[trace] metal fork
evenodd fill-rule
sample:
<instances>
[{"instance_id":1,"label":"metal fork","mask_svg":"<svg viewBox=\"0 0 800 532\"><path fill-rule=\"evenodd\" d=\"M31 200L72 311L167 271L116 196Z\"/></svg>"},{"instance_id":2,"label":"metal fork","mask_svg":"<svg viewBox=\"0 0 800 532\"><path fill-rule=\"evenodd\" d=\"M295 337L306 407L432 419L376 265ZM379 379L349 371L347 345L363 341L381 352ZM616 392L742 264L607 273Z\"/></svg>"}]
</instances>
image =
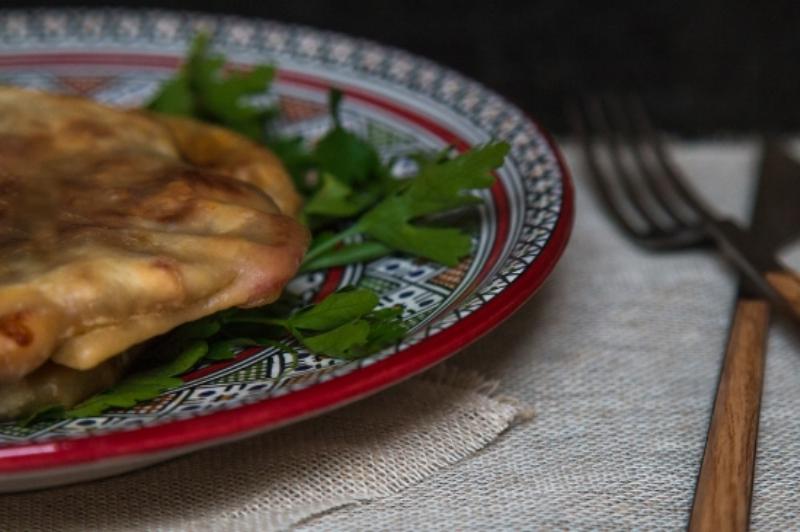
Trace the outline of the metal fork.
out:
<instances>
[{"instance_id":1,"label":"metal fork","mask_svg":"<svg viewBox=\"0 0 800 532\"><path fill-rule=\"evenodd\" d=\"M577 104L567 108L568 118L581 143L595 187L609 214L628 236L644 247L654 250L666 251L714 245L753 287L780 310L800 321L800 309L771 285L754 259L758 252L748 233L735 223L719 215L696 194L667 154L659 134L653 126L640 99L634 97L624 98L617 95L599 96L586 96L582 111ZM601 160L599 147L605 145L608 161Z\"/></svg>"},{"instance_id":2,"label":"metal fork","mask_svg":"<svg viewBox=\"0 0 800 532\"><path fill-rule=\"evenodd\" d=\"M570 119L581 140L588 165L598 193L613 219L640 244L654 250L666 250L716 244L750 281L750 285L784 306L781 295L775 293L747 254L752 243L738 226L720 218L692 192L666 154L662 143L638 100L624 100L618 97L587 98L584 114L576 108L570 110ZM696 486L689 526L691 532L722 529L747 530L763 377L766 333L769 322L769 307L765 301L743 297L741 291L735 310L717 391L702 465ZM599 143L607 147L609 173L605 171L600 156ZM597 134L589 135L587 122Z\"/></svg>"}]
</instances>

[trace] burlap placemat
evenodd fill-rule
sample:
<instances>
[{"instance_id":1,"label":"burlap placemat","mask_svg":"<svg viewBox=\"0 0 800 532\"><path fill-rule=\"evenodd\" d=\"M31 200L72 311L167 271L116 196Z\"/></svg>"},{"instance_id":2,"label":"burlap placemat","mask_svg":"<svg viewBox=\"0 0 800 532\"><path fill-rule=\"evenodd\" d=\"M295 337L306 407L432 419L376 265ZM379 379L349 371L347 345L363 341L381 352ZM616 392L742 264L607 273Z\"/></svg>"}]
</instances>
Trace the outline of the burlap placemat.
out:
<instances>
[{"instance_id":1,"label":"burlap placemat","mask_svg":"<svg viewBox=\"0 0 800 532\"><path fill-rule=\"evenodd\" d=\"M528 530L537 529L682 530L686 526L735 293L735 275L711 254L698 250L662 256L639 250L619 235L590 194L576 151L566 150L575 174L578 194L576 225L566 256L542 291L503 326L456 357L455 365L503 382L500 391L534 406L537 417L496 438L524 409L491 396L480 379L442 389L419 379L319 420L225 448L213 450L121 478L52 492L0 498L0 518L13 519L4 529L101 528L254 530L316 515L298 522L299 530ZM771 333L761 421L752 520L753 530L796 530L800 512L800 340L779 322ZM675 155L705 196L723 211L745 217L759 147L753 141L675 144ZM287 511L261 505L264 486L281 487L280 500L297 502ZM306 486L314 493L327 493L328 507L347 504L334 512L305 504ZM345 463L353 474L338 482L320 481L320 472ZM422 473L387 477L378 472L408 470L405 463ZM786 255L795 267L800 267L800 245ZM464 430L443 435L457 418Z\"/></svg>"},{"instance_id":2,"label":"burlap placemat","mask_svg":"<svg viewBox=\"0 0 800 532\"><path fill-rule=\"evenodd\" d=\"M533 405L537 413L532 422L520 425L483 451L397 494L322 515L303 524L301 532L340 530L434 531L535 530L685 530L707 429L736 290L735 274L711 253L700 249L668 254L647 253L624 239L595 201L578 152L567 145L566 154L575 176L578 195L575 230L563 260L537 296L498 329L457 356L458 365L501 380L501 390ZM800 514L800 335L790 333L789 324L777 321L771 332L760 426L751 530L798 530ZM673 143L672 150L679 163L708 200L721 211L745 218L759 153L755 140ZM800 242L785 251L790 264L800 268Z\"/></svg>"},{"instance_id":3,"label":"burlap placemat","mask_svg":"<svg viewBox=\"0 0 800 532\"><path fill-rule=\"evenodd\" d=\"M300 424L240 442L208 450L116 478L39 492L3 496L0 505L0 529L25 531L78 530L280 530L309 517L334 508L395 493L478 451L515 423L532 416L531 408L512 399L493 394L498 383L485 380L476 374L443 366L362 402Z\"/></svg>"}]
</instances>

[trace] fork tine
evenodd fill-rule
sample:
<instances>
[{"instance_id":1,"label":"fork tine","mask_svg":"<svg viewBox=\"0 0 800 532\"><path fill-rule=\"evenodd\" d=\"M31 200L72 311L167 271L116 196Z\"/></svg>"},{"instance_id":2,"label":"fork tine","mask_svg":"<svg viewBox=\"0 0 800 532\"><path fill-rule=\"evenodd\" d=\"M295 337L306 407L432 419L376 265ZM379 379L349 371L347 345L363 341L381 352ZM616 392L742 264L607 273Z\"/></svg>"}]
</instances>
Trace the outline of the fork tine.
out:
<instances>
[{"instance_id":1,"label":"fork tine","mask_svg":"<svg viewBox=\"0 0 800 532\"><path fill-rule=\"evenodd\" d=\"M635 127L646 141L662 170L664 175L680 196L704 221L713 217L713 211L690 187L682 174L672 162L666 152L661 136L652 124L640 97L632 97L631 102L631 115Z\"/></svg>"},{"instance_id":2,"label":"fork tine","mask_svg":"<svg viewBox=\"0 0 800 532\"><path fill-rule=\"evenodd\" d=\"M588 99L587 106L588 119L593 126L607 142L612 165L621 185L622 190L627 198L628 204L640 218L650 225L651 232L660 230L660 225L644 203L642 195L637 189L632 176L623 159L619 128L611 127L608 114L601 99L595 95Z\"/></svg>"},{"instance_id":3,"label":"fork tine","mask_svg":"<svg viewBox=\"0 0 800 532\"><path fill-rule=\"evenodd\" d=\"M680 195L676 195L670 184L669 178L659 171L658 167L648 163L643 145L649 140L642 129L635 127L631 118L636 113L642 113L642 106L635 108L631 98L623 98L618 94L611 94L608 98L610 111L628 144L638 171L644 177L643 182L650 195L661 210L677 225L683 228L697 224L699 220L690 207L680 204L682 200Z\"/></svg>"},{"instance_id":4,"label":"fork tine","mask_svg":"<svg viewBox=\"0 0 800 532\"><path fill-rule=\"evenodd\" d=\"M641 239L647 236L641 229L630 222L627 217L623 215L612 195L610 189L610 181L601 167L592 137L588 131L586 120L577 103L571 103L566 110L572 130L576 133L582 148L596 193L598 194L607 212L617 224L633 237Z\"/></svg>"},{"instance_id":5,"label":"fork tine","mask_svg":"<svg viewBox=\"0 0 800 532\"><path fill-rule=\"evenodd\" d=\"M702 221L702 212L695 216L678 216L678 206L693 213L691 204L679 201L682 195L670 188L671 180L664 173L659 162L648 164L645 152L652 156L654 148L645 151L642 147L648 144L650 137L644 135L641 125L641 117L624 119L625 108L621 105L611 111L611 125L600 97L585 96L579 101L575 101L566 107L567 118L581 145L585 160L596 192L607 212L620 228L642 245L655 250L685 248L707 244L709 240L705 225ZM598 156L602 146L607 149L611 163L611 171ZM623 152L626 147L633 153L634 163L628 164L624 161ZM663 223L658 222L652 212L656 211ZM666 199L664 189L668 189L672 192Z\"/></svg>"}]
</instances>

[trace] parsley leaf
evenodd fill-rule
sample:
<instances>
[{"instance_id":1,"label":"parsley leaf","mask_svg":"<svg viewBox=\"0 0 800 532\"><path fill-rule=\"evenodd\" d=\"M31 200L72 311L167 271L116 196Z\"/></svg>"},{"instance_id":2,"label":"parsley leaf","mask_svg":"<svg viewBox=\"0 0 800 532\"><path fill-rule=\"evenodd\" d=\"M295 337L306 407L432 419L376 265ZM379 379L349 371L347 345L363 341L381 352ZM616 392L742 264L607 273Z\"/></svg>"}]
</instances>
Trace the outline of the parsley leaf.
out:
<instances>
[{"instance_id":1,"label":"parsley leaf","mask_svg":"<svg viewBox=\"0 0 800 532\"><path fill-rule=\"evenodd\" d=\"M381 163L377 152L373 146L342 126L340 118L340 104L342 97L342 93L334 89L329 92L329 105L334 124L333 128L317 142L313 152L313 157L320 171L332 174L342 182L348 185L363 183L381 172Z\"/></svg>"},{"instance_id":2,"label":"parsley leaf","mask_svg":"<svg viewBox=\"0 0 800 532\"><path fill-rule=\"evenodd\" d=\"M351 358L350 354L353 349L366 344L370 331L370 327L369 323L361 319L356 319L323 333L309 337L299 336L299 340L309 349L314 352L323 353L333 357L346 359Z\"/></svg>"},{"instance_id":3,"label":"parsley leaf","mask_svg":"<svg viewBox=\"0 0 800 532\"><path fill-rule=\"evenodd\" d=\"M476 148L451 159L424 164L416 178L410 181L410 186L396 196L403 200L411 218L444 211L481 202L477 197L463 193L468 190L489 188L495 181L490 172L501 165L510 147L504 143L496 143Z\"/></svg>"},{"instance_id":4,"label":"parsley leaf","mask_svg":"<svg viewBox=\"0 0 800 532\"><path fill-rule=\"evenodd\" d=\"M396 342L408 331L401 318L402 309L376 309L379 303L379 298L373 291L362 288L347 288L331 294L319 303L298 311L285 318L278 318L249 311L233 314L225 318L225 326L243 323L282 327L304 346L314 353L337 358L351 359L366 356Z\"/></svg>"},{"instance_id":5,"label":"parsley leaf","mask_svg":"<svg viewBox=\"0 0 800 532\"><path fill-rule=\"evenodd\" d=\"M402 311L399 307L375 310L379 302L377 295L369 289L357 288L337 292L330 295L318 305L293 315L287 321L287 326L295 337L307 348L315 352L338 358L353 359L368 355L396 342L408 332L401 319ZM318 334L308 335L309 331L316 332L325 331Z\"/></svg>"},{"instance_id":6,"label":"parsley leaf","mask_svg":"<svg viewBox=\"0 0 800 532\"><path fill-rule=\"evenodd\" d=\"M239 348L242 348L247 346L258 345L260 341L248 338L239 337L225 340L221 340L211 345L205 359L213 361L220 361L229 360L235 357Z\"/></svg>"},{"instance_id":7,"label":"parsley leaf","mask_svg":"<svg viewBox=\"0 0 800 532\"><path fill-rule=\"evenodd\" d=\"M187 78L185 74L181 73L175 77L163 83L159 91L146 107L153 111L169 114L183 116L193 116L195 111L195 100Z\"/></svg>"},{"instance_id":8,"label":"parsley leaf","mask_svg":"<svg viewBox=\"0 0 800 532\"><path fill-rule=\"evenodd\" d=\"M451 210L480 202L479 198L463 193L469 189L489 188L494 182L491 170L501 165L508 150L508 144L498 143L478 148L452 159L436 164L425 164L417 177L410 181L408 187L385 199L362 217L357 224L363 232L394 249L434 260L449 266L455 266L461 258L469 253L471 246L471 238L461 230L453 228L432 228L410 223L422 216Z\"/></svg>"},{"instance_id":9,"label":"parsley leaf","mask_svg":"<svg viewBox=\"0 0 800 532\"><path fill-rule=\"evenodd\" d=\"M208 353L208 343L201 341L194 341L185 348L176 358L161 366L150 370L130 375L109 390L94 396L64 413L65 417L71 418L96 416L111 408L124 408L133 406L140 402L157 397L160 393L180 386L183 382L178 376L195 366Z\"/></svg>"},{"instance_id":10,"label":"parsley leaf","mask_svg":"<svg viewBox=\"0 0 800 532\"><path fill-rule=\"evenodd\" d=\"M375 311L365 316L365 320L370 324L370 331L366 343L351 350L351 354L357 357L364 356L376 352L385 347L397 343L407 334L408 330L407 326L401 321L403 309L400 307L392 307Z\"/></svg>"},{"instance_id":11,"label":"parsley leaf","mask_svg":"<svg viewBox=\"0 0 800 532\"><path fill-rule=\"evenodd\" d=\"M378 296L370 290L359 288L342 290L331 294L321 302L297 313L288 318L287 323L289 328L317 331L331 330L345 323L362 316L373 310L379 303Z\"/></svg>"},{"instance_id":12,"label":"parsley leaf","mask_svg":"<svg viewBox=\"0 0 800 532\"><path fill-rule=\"evenodd\" d=\"M461 258L469 254L472 243L470 236L461 230L454 228L436 228L413 225L409 222L413 217L412 211L402 197L394 197L380 205L381 208L367 214L358 224L360 229L393 249L433 260L449 266L456 266Z\"/></svg>"},{"instance_id":13,"label":"parsley leaf","mask_svg":"<svg viewBox=\"0 0 800 532\"><path fill-rule=\"evenodd\" d=\"M342 96L340 91L332 89L329 94L329 106L334 126L315 144L310 160L319 178L315 186L306 187L306 191L310 196L303 211L312 229L327 225L338 220L352 218L366 210L394 189L396 181L390 177L390 171L382 164L376 149L366 141L344 128L341 122L339 109Z\"/></svg>"},{"instance_id":14,"label":"parsley leaf","mask_svg":"<svg viewBox=\"0 0 800 532\"><path fill-rule=\"evenodd\" d=\"M224 56L211 54L209 50L209 36L201 33L196 36L191 46L187 60L174 78L166 82L146 108L162 113L189 116L228 127L258 141L263 140L265 121L276 112L268 107L253 105L248 98L265 93L274 77L274 67L261 64L246 72L222 72L226 62Z\"/></svg>"},{"instance_id":15,"label":"parsley leaf","mask_svg":"<svg viewBox=\"0 0 800 532\"><path fill-rule=\"evenodd\" d=\"M305 214L344 218L351 217L359 213L375 201L375 193L355 193L353 189L332 175L325 173L322 177L322 185L313 196L309 199L304 208Z\"/></svg>"},{"instance_id":16,"label":"parsley leaf","mask_svg":"<svg viewBox=\"0 0 800 532\"><path fill-rule=\"evenodd\" d=\"M424 161L417 176L400 183L399 187L362 215L351 227L314 245L307 254L303 264L303 270L308 271L315 267L329 267L356 257L378 256L389 249L403 252L437 261L449 266L455 266L461 258L470 252L471 238L460 229L422 226L415 222L423 216L442 213L481 201L474 196L467 194L468 190L489 188L494 181L491 171L501 165L510 147L505 143L496 143L480 147L451 159ZM384 247L336 248L337 244L357 234L363 234L377 241Z\"/></svg>"},{"instance_id":17,"label":"parsley leaf","mask_svg":"<svg viewBox=\"0 0 800 532\"><path fill-rule=\"evenodd\" d=\"M380 300L374 292L361 288L348 288L331 294L321 302L292 313L288 312L288 307L278 304L256 309L232 309L180 326L160 339L151 350L156 354L150 358L168 360L154 367L131 374L108 390L92 397L70 409L55 405L47 405L19 421L21 426L44 420L98 416L110 408L127 408L157 397L164 392L181 386L184 382L178 377L206 361L222 361L234 358L241 348L253 345L272 345L292 354L296 365L299 354L288 344L265 337L228 337L231 327L242 323L259 326L262 332L271 332L270 328L277 326L288 333L309 350L319 354L346 359L353 359L366 356L396 342L406 334L407 330L401 319L402 309L396 308L374 310ZM282 317L274 315L277 309L285 313ZM178 356L168 357L177 350Z\"/></svg>"},{"instance_id":18,"label":"parsley leaf","mask_svg":"<svg viewBox=\"0 0 800 532\"><path fill-rule=\"evenodd\" d=\"M302 137L297 136L291 137L271 136L266 140L266 144L283 163L292 178L295 185L300 193L306 195L310 193L314 188L308 183L306 178L308 173L315 165L312 155L308 150Z\"/></svg>"}]
</instances>

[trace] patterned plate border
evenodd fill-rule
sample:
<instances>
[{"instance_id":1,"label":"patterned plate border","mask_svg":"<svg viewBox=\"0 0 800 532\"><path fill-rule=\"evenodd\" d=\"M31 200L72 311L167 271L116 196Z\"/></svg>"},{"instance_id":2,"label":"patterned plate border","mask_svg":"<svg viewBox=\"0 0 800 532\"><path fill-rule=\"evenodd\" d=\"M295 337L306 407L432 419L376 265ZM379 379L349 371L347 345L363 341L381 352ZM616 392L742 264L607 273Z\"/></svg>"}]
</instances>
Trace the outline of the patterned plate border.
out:
<instances>
[{"instance_id":1,"label":"patterned plate border","mask_svg":"<svg viewBox=\"0 0 800 532\"><path fill-rule=\"evenodd\" d=\"M57 440L0 448L0 470L7 478L33 471L74 468L89 462L117 462L128 457L184 452L247 436L312 416L359 399L421 372L453 354L495 327L528 299L541 285L552 270L564 250L572 227L574 206L572 183L564 160L552 138L532 120L527 119L555 158L562 180L561 202L555 227L535 260L497 295L462 319L391 356L314 386L232 409L137 429L90 436L85 438ZM159 12L141 12L109 11L121 22L143 18L190 21L193 28L219 24L234 41L242 39L243 31L261 24L267 29L320 37L364 48L368 53L378 51L384 57L389 57L387 69L393 75L404 70L403 65L418 63L443 74L447 81L467 88L467 93L488 95L495 107L510 109L515 115L521 112L489 91L455 73L400 51L330 33L263 22L246 21L235 17L211 18L205 15L193 15ZM87 20L107 12L77 11L44 11L33 14L44 30L56 34L65 31L71 18ZM4 17L6 28L21 23L11 14Z\"/></svg>"}]
</instances>

